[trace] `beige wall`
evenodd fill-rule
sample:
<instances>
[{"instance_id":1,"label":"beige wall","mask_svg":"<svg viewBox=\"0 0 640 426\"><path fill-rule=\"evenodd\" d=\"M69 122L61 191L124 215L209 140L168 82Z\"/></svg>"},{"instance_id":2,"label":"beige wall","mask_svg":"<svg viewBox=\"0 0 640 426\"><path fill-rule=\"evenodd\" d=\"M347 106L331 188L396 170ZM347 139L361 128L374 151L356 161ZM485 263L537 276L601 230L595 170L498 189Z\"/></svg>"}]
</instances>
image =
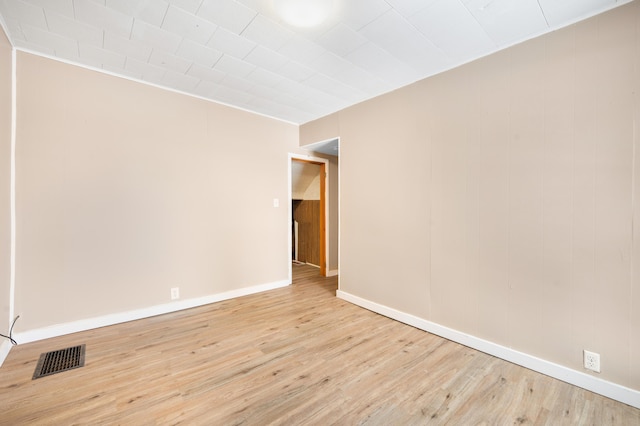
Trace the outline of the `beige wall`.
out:
<instances>
[{"instance_id":1,"label":"beige wall","mask_svg":"<svg viewBox=\"0 0 640 426\"><path fill-rule=\"evenodd\" d=\"M320 193L320 166L313 164L309 165L317 169L317 173L310 184L302 195L300 199L305 200L321 200Z\"/></svg>"},{"instance_id":2,"label":"beige wall","mask_svg":"<svg viewBox=\"0 0 640 426\"><path fill-rule=\"evenodd\" d=\"M1 26L0 29L0 333L6 334L10 326L9 320L10 300L10 262L11 232L10 223L11 219L10 208L10 176L11 142L11 129L12 115L11 111L12 99L12 48Z\"/></svg>"},{"instance_id":3,"label":"beige wall","mask_svg":"<svg viewBox=\"0 0 640 426\"><path fill-rule=\"evenodd\" d=\"M339 120L340 114L336 113L324 117L320 119L309 122L300 127L299 137L301 146L304 146L319 142L326 141L338 137L340 131Z\"/></svg>"},{"instance_id":4,"label":"beige wall","mask_svg":"<svg viewBox=\"0 0 640 426\"><path fill-rule=\"evenodd\" d=\"M171 302L170 287L180 287L182 299L202 297L245 287L287 280L289 259L287 197L288 152L299 152L297 126L20 52L18 56L17 189L17 264L16 313L22 315L17 332ZM273 208L273 198L281 199L281 208Z\"/></svg>"},{"instance_id":5,"label":"beige wall","mask_svg":"<svg viewBox=\"0 0 640 426\"><path fill-rule=\"evenodd\" d=\"M301 128L301 141L328 133L341 136L341 290L345 292L582 372L582 349L601 353L602 371L599 378L640 390L640 273L640 149L637 129L640 124L640 5L636 2L345 110Z\"/></svg>"}]
</instances>

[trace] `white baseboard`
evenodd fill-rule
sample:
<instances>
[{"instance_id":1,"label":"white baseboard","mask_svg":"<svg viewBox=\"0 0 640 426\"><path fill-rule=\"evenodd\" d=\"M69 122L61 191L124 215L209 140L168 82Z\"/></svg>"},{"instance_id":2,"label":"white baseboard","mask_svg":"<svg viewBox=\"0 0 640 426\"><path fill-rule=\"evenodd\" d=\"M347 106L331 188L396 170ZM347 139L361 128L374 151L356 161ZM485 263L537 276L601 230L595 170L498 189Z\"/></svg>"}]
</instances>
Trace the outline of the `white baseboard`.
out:
<instances>
[{"instance_id":1,"label":"white baseboard","mask_svg":"<svg viewBox=\"0 0 640 426\"><path fill-rule=\"evenodd\" d=\"M8 341L2 341L0 344L0 366L1 366L8 355L13 345Z\"/></svg>"},{"instance_id":2,"label":"white baseboard","mask_svg":"<svg viewBox=\"0 0 640 426\"><path fill-rule=\"evenodd\" d=\"M112 314L70 322L22 332L14 333L14 339L20 344L26 343L111 325L178 311L252 294L287 286L292 283L287 280L249 287L197 298L181 300L126 312Z\"/></svg>"},{"instance_id":3,"label":"white baseboard","mask_svg":"<svg viewBox=\"0 0 640 426\"><path fill-rule=\"evenodd\" d=\"M337 270L329 270L326 276L329 277L337 276L339 275L339 271Z\"/></svg>"},{"instance_id":4,"label":"white baseboard","mask_svg":"<svg viewBox=\"0 0 640 426\"><path fill-rule=\"evenodd\" d=\"M640 409L640 391L628 388L552 362L482 339L394 309L359 297L338 289L336 296L351 303L401 322L497 357L593 392Z\"/></svg>"}]
</instances>

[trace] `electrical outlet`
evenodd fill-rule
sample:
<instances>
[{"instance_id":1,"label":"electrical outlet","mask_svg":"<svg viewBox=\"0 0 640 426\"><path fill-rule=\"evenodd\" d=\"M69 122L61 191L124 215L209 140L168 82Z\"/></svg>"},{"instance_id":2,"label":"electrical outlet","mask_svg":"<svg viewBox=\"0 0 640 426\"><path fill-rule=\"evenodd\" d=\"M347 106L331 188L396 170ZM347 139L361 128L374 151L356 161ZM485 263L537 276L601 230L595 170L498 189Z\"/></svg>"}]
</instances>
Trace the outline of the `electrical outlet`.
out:
<instances>
[{"instance_id":1,"label":"electrical outlet","mask_svg":"<svg viewBox=\"0 0 640 426\"><path fill-rule=\"evenodd\" d=\"M600 354L584 350L584 368L600 373Z\"/></svg>"},{"instance_id":2,"label":"electrical outlet","mask_svg":"<svg viewBox=\"0 0 640 426\"><path fill-rule=\"evenodd\" d=\"M178 299L180 298L179 287L174 287L176 288L171 288L171 299L174 300Z\"/></svg>"}]
</instances>

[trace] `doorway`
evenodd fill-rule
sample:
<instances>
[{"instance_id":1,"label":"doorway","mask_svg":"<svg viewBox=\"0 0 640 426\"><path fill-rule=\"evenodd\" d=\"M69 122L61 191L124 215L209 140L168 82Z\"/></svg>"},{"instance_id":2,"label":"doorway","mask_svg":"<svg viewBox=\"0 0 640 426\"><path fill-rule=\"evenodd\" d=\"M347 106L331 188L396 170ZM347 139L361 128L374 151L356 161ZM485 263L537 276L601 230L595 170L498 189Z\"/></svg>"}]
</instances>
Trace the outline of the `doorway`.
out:
<instances>
[{"instance_id":1,"label":"doorway","mask_svg":"<svg viewBox=\"0 0 640 426\"><path fill-rule=\"evenodd\" d=\"M291 221L290 232L291 263L298 262L318 267L322 276L327 276L327 201L326 187L327 173L327 160L306 156L298 156L290 154L289 170L290 174L290 212L289 216Z\"/></svg>"}]
</instances>

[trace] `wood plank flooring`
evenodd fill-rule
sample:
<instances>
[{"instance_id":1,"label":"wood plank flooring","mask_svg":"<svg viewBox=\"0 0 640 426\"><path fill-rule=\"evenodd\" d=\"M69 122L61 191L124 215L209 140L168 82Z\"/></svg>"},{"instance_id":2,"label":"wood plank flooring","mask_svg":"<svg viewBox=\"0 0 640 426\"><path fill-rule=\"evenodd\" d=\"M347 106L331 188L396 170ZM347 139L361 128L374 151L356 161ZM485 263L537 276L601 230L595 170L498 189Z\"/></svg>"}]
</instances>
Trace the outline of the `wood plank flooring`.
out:
<instances>
[{"instance_id":1,"label":"wood plank flooring","mask_svg":"<svg viewBox=\"0 0 640 426\"><path fill-rule=\"evenodd\" d=\"M498 425L525 424L560 425L640 425L640 410L597 395L359 308L335 297L337 279L320 277L316 268L294 265L294 282L292 286L188 310L14 347L0 370L0 425L178 425L404 425L475 424ZM40 353L85 343L86 366L35 380L31 379Z\"/></svg>"}]
</instances>

